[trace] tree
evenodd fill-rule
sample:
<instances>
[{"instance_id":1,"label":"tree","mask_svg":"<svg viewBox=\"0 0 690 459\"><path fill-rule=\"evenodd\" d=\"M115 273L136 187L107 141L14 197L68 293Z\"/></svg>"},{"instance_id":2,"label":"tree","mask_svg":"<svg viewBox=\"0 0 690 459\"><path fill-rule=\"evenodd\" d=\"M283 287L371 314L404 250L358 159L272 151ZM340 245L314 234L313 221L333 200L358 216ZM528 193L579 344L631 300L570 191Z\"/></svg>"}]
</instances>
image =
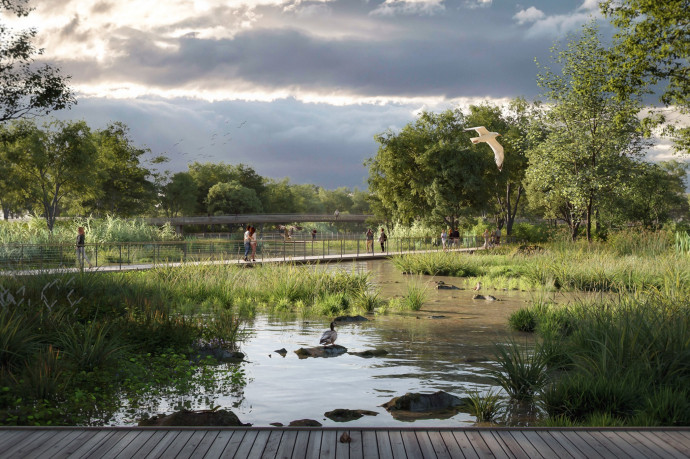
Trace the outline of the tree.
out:
<instances>
[{"instance_id":1,"label":"tree","mask_svg":"<svg viewBox=\"0 0 690 459\"><path fill-rule=\"evenodd\" d=\"M35 63L35 58L43 53L42 49L35 48L32 42L37 33L35 29L31 29L15 32L4 24L0 22L0 123L15 119L31 117L70 107L76 101L67 83L69 77L62 76L59 70L47 64L39 65ZM5 11L21 16L28 16L30 9L26 8L27 0L3 0L0 4L0 12Z\"/></svg>"},{"instance_id":2,"label":"tree","mask_svg":"<svg viewBox=\"0 0 690 459\"><path fill-rule=\"evenodd\" d=\"M613 25L618 28L617 41L614 51L610 56L610 64L612 68L623 68L627 71L613 81L617 93L624 99L633 92L648 91L652 86L666 83L660 98L665 105L674 105L686 114L690 113L690 72L688 62L690 51L690 4L687 0L668 0L661 2L642 0L605 0L600 5L601 11L610 18ZM676 147L687 152L690 145L690 127L686 126L677 131Z\"/></svg>"},{"instance_id":3,"label":"tree","mask_svg":"<svg viewBox=\"0 0 690 459\"><path fill-rule=\"evenodd\" d=\"M232 182L219 183L212 186L208 193L207 201L208 203L208 213L211 215L220 215L250 213L257 213L262 211L261 202L254 190L243 186L237 181L230 181Z\"/></svg>"},{"instance_id":4,"label":"tree","mask_svg":"<svg viewBox=\"0 0 690 459\"><path fill-rule=\"evenodd\" d=\"M168 217L175 217L179 215L189 215L193 214L196 206L198 190L196 183L189 172L180 172L173 175L169 182L162 186L161 206Z\"/></svg>"},{"instance_id":5,"label":"tree","mask_svg":"<svg viewBox=\"0 0 690 459\"><path fill-rule=\"evenodd\" d=\"M334 190L327 190L323 188L320 188L318 194L319 198L324 206L325 212L329 214L335 212L336 209L340 212L349 212L353 204L353 202L350 189L346 187L340 187Z\"/></svg>"},{"instance_id":6,"label":"tree","mask_svg":"<svg viewBox=\"0 0 690 459\"><path fill-rule=\"evenodd\" d=\"M481 208L490 196L486 178L490 168L495 168L492 155L478 148L474 148L469 140L470 135L464 131L464 115L458 110L449 110L440 114L423 112L416 121L407 125L397 134L390 131L374 136L379 145L377 156L364 163L369 167L369 187L372 194L376 195L373 208L377 214L389 215L399 222L408 223L416 219L438 224L442 223L455 227L460 216L468 211Z\"/></svg>"},{"instance_id":7,"label":"tree","mask_svg":"<svg viewBox=\"0 0 690 459\"><path fill-rule=\"evenodd\" d=\"M89 128L84 121L70 122L54 121L45 125L43 131L33 123L25 120L13 125L8 158L29 185L26 191L32 200L42 206L48 229L52 232L55 220L58 215L62 199L68 196L76 196L87 191L92 186L97 154Z\"/></svg>"},{"instance_id":8,"label":"tree","mask_svg":"<svg viewBox=\"0 0 690 459\"><path fill-rule=\"evenodd\" d=\"M534 116L537 107L530 106L523 98L518 98L511 101L505 112L499 107L487 104L470 106L470 113L467 117L466 125L471 126L485 126L488 130L502 133L500 141L504 147L505 157L502 171L498 171L495 167L490 167L486 174L492 197L490 203L494 205L498 228L505 226L507 236L512 233L512 227L525 192L524 179L527 166L527 158L525 154L534 139L527 135L535 121ZM477 147L484 148L487 153L492 155L489 147L482 147L480 143Z\"/></svg>"},{"instance_id":9,"label":"tree","mask_svg":"<svg viewBox=\"0 0 690 459\"><path fill-rule=\"evenodd\" d=\"M591 241L591 225L598 197L619 189L624 180L628 158L639 158L644 145L642 125L637 116L641 106L639 98L633 97L622 99L615 97L610 90L610 83L616 72L608 66L607 51L601 45L595 24L591 23L584 26L580 37L569 42L566 48L553 56L554 62L562 67L559 75L546 68L538 77L538 84L547 91L545 95L551 104L545 111L546 132L544 141L528 151L530 164L526 175L529 190L537 202L546 209L546 218L560 217L570 226L572 240L576 238L581 224L586 223L586 240Z\"/></svg>"},{"instance_id":10,"label":"tree","mask_svg":"<svg viewBox=\"0 0 690 459\"><path fill-rule=\"evenodd\" d=\"M9 151L13 143L9 139L7 130L0 126L0 140L0 174L0 206L2 210L4 219L7 220L11 214L18 214L25 210L24 205L26 184L16 165L10 162L9 158L12 153Z\"/></svg>"},{"instance_id":11,"label":"tree","mask_svg":"<svg viewBox=\"0 0 690 459\"><path fill-rule=\"evenodd\" d=\"M219 183L226 183L234 181L247 188L254 190L256 195L259 196L264 192L264 179L260 176L250 167L243 164L239 164L235 166L223 163L204 163L194 162L188 166L189 172L196 182L198 190L196 212L200 214L206 213L208 208L207 196L211 187Z\"/></svg>"},{"instance_id":12,"label":"tree","mask_svg":"<svg viewBox=\"0 0 690 459\"><path fill-rule=\"evenodd\" d=\"M151 172L141 164L141 159L149 150L135 147L129 137L129 128L121 122L116 122L93 134L94 140L98 153L96 180L92 196L83 200L82 205L88 213L109 214L124 217L129 217L142 214L151 208L156 198L155 184L150 180Z\"/></svg>"},{"instance_id":13,"label":"tree","mask_svg":"<svg viewBox=\"0 0 690 459\"><path fill-rule=\"evenodd\" d=\"M296 207L295 199L292 192L292 188L287 177L279 181L271 180L267 180L264 191L261 195L262 205L265 212L270 213L296 213Z\"/></svg>"}]
</instances>

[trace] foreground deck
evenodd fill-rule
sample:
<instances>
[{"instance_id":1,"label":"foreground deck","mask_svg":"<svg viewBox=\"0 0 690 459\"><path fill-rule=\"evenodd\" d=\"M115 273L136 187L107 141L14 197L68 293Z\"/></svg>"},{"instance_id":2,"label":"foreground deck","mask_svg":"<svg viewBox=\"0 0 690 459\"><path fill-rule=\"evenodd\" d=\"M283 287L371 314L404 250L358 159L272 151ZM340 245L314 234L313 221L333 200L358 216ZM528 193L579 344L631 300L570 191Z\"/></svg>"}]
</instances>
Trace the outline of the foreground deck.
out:
<instances>
[{"instance_id":1,"label":"foreground deck","mask_svg":"<svg viewBox=\"0 0 690 459\"><path fill-rule=\"evenodd\" d=\"M69 427L47 428L17 428L0 428L0 458L128 458L132 457L199 458L461 458L679 458L690 458L690 428L645 429L593 428L542 429L538 428L476 428L400 429L366 428L356 429L320 428L155 428L120 427L88 428ZM350 442L341 442L343 433L349 434Z\"/></svg>"}]
</instances>

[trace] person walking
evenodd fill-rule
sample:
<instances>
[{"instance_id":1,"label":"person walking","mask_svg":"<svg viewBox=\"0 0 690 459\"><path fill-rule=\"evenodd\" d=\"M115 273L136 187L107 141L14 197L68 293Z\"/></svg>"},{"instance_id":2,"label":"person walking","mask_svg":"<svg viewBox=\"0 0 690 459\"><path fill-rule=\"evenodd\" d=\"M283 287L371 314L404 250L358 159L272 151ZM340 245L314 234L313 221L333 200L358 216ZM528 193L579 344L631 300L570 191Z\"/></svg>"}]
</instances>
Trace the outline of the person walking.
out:
<instances>
[{"instance_id":1,"label":"person walking","mask_svg":"<svg viewBox=\"0 0 690 459\"><path fill-rule=\"evenodd\" d=\"M88 264L89 268L92 268L92 265L90 261L87 257L85 251L85 231L84 227L78 227L78 234L76 240L76 251L77 261L81 269L83 269L85 260Z\"/></svg>"},{"instance_id":2,"label":"person walking","mask_svg":"<svg viewBox=\"0 0 690 459\"><path fill-rule=\"evenodd\" d=\"M256 261L256 252L258 243L257 238L256 229L255 227L251 227L250 232L250 238L251 254L251 258L253 262Z\"/></svg>"},{"instance_id":3,"label":"person walking","mask_svg":"<svg viewBox=\"0 0 690 459\"><path fill-rule=\"evenodd\" d=\"M373 246L374 234L372 229L368 227L366 234L366 248L368 254L370 252L373 253Z\"/></svg>"},{"instance_id":4,"label":"person walking","mask_svg":"<svg viewBox=\"0 0 690 459\"><path fill-rule=\"evenodd\" d=\"M385 252L385 244L387 240L387 237L384 231L384 228L381 228L380 234L379 236L379 240L381 247L381 251L384 252Z\"/></svg>"},{"instance_id":5,"label":"person walking","mask_svg":"<svg viewBox=\"0 0 690 459\"><path fill-rule=\"evenodd\" d=\"M447 251L447 241L448 235L445 229L444 229L441 234L441 238L442 246L444 252Z\"/></svg>"},{"instance_id":6,"label":"person walking","mask_svg":"<svg viewBox=\"0 0 690 459\"><path fill-rule=\"evenodd\" d=\"M496 246L500 245L501 233L501 231L499 227L497 227L495 233L495 244Z\"/></svg>"},{"instance_id":7,"label":"person walking","mask_svg":"<svg viewBox=\"0 0 690 459\"><path fill-rule=\"evenodd\" d=\"M252 227L248 225L244 234L244 261L248 261L248 257L251 249L251 231L250 231Z\"/></svg>"},{"instance_id":8,"label":"person walking","mask_svg":"<svg viewBox=\"0 0 690 459\"><path fill-rule=\"evenodd\" d=\"M489 249L491 234L488 228L484 231L483 235L484 241L484 249Z\"/></svg>"}]
</instances>

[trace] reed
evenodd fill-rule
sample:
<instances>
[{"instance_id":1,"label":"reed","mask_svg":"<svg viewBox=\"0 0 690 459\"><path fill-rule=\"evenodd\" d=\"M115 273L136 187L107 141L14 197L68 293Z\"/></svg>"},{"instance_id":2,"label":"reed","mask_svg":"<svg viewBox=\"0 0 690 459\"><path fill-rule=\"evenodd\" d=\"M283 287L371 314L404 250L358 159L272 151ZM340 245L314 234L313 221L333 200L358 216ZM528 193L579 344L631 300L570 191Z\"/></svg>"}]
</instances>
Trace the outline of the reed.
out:
<instances>
[{"instance_id":1,"label":"reed","mask_svg":"<svg viewBox=\"0 0 690 459\"><path fill-rule=\"evenodd\" d=\"M506 345L497 345L495 355L498 368L490 371L491 376L513 399L523 401L532 400L535 396L548 383L548 369L542 353L539 349L531 350L524 346L519 346L513 340Z\"/></svg>"},{"instance_id":2,"label":"reed","mask_svg":"<svg viewBox=\"0 0 690 459\"><path fill-rule=\"evenodd\" d=\"M492 390L490 390L483 394L476 390L468 392L468 408L471 415L475 416L478 422L493 422L504 407L504 403L499 393Z\"/></svg>"}]
</instances>

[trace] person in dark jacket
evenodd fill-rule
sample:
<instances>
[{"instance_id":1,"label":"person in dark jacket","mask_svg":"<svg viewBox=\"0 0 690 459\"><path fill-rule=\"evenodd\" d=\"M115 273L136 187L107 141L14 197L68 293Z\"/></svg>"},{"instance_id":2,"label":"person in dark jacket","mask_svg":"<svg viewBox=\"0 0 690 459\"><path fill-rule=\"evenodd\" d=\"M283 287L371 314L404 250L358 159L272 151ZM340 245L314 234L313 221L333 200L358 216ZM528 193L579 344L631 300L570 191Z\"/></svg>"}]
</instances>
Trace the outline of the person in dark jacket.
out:
<instances>
[{"instance_id":1,"label":"person in dark jacket","mask_svg":"<svg viewBox=\"0 0 690 459\"><path fill-rule=\"evenodd\" d=\"M87 257L85 251L85 232L84 227L78 227L78 234L76 240L76 251L77 261L82 269L84 265L84 261L88 262L89 268L92 268L92 265L90 261Z\"/></svg>"}]
</instances>

